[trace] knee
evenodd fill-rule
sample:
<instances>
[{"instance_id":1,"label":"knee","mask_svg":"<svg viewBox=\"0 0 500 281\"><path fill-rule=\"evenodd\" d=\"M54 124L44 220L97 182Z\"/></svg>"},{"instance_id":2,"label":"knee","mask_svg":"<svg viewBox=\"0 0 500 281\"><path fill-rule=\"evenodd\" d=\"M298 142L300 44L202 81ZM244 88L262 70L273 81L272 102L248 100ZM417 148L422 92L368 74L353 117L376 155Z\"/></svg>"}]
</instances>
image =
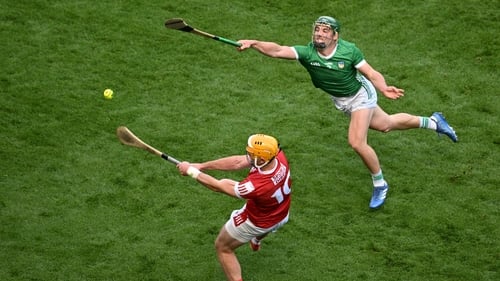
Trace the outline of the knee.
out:
<instances>
[{"instance_id":1,"label":"knee","mask_svg":"<svg viewBox=\"0 0 500 281\"><path fill-rule=\"evenodd\" d=\"M390 132L392 130L392 126L389 124L380 124L376 126L373 126L370 128L380 132L385 133Z\"/></svg>"},{"instance_id":2,"label":"knee","mask_svg":"<svg viewBox=\"0 0 500 281\"><path fill-rule=\"evenodd\" d=\"M214 248L217 253L223 253L230 252L232 251L230 247L224 243L219 239L216 239L214 243Z\"/></svg>"},{"instance_id":3,"label":"knee","mask_svg":"<svg viewBox=\"0 0 500 281\"><path fill-rule=\"evenodd\" d=\"M387 133L391 131L392 129L390 126L386 126L386 127L380 130L380 132L385 133Z\"/></svg>"},{"instance_id":4,"label":"knee","mask_svg":"<svg viewBox=\"0 0 500 281\"><path fill-rule=\"evenodd\" d=\"M214 249L217 251L215 252L219 252L222 251L223 247L223 244L218 240L220 239L216 239L214 243Z\"/></svg>"},{"instance_id":5,"label":"knee","mask_svg":"<svg viewBox=\"0 0 500 281\"><path fill-rule=\"evenodd\" d=\"M366 142L355 139L349 139L349 144L352 149L357 152L362 150L364 146L368 145L366 143Z\"/></svg>"}]
</instances>

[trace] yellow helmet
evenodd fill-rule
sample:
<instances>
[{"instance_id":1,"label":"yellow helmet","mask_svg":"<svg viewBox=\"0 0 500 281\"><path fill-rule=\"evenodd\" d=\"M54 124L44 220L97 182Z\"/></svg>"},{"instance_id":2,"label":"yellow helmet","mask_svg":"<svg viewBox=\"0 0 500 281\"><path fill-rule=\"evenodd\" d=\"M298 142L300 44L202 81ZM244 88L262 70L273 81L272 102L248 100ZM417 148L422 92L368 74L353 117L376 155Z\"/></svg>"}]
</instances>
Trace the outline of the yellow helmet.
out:
<instances>
[{"instance_id":1,"label":"yellow helmet","mask_svg":"<svg viewBox=\"0 0 500 281\"><path fill-rule=\"evenodd\" d=\"M253 164L258 167L263 167L277 155L279 151L279 145L277 140L273 137L268 135L262 134L254 134L248 138L246 150L249 156L253 160ZM257 165L257 157L265 161L266 162L260 165Z\"/></svg>"}]
</instances>

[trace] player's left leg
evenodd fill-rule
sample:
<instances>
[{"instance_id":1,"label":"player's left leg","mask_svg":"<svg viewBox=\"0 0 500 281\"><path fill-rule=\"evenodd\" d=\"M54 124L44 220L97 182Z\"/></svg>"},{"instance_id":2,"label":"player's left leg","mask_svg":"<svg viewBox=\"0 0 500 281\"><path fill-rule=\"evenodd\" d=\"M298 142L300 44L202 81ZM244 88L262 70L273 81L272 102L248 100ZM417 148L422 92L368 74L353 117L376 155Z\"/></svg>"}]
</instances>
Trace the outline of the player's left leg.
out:
<instances>
[{"instance_id":1,"label":"player's left leg","mask_svg":"<svg viewBox=\"0 0 500 281\"><path fill-rule=\"evenodd\" d=\"M269 233L266 233L266 234L252 238L249 243L252 250L254 251L258 251L260 250L261 242L267 235Z\"/></svg>"},{"instance_id":2,"label":"player's left leg","mask_svg":"<svg viewBox=\"0 0 500 281\"><path fill-rule=\"evenodd\" d=\"M287 223L289 219L289 215L288 214L285 218L278 223L273 226L273 227L265 229L255 227L253 230L253 234L255 235L249 242L250 246L253 251L259 251L261 247L261 242L269 233L273 233L277 231L280 228Z\"/></svg>"},{"instance_id":3,"label":"player's left leg","mask_svg":"<svg viewBox=\"0 0 500 281\"><path fill-rule=\"evenodd\" d=\"M423 128L433 130L439 134L443 134L449 137L453 142L457 142L458 138L454 130L447 122L443 115L439 112L435 112L429 117L412 115L407 113L398 113L389 115L378 106L373 114L370 126L372 129L383 132L388 132L394 130L404 130L416 128Z\"/></svg>"},{"instance_id":4,"label":"player's left leg","mask_svg":"<svg viewBox=\"0 0 500 281\"><path fill-rule=\"evenodd\" d=\"M239 247L244 244L230 236L225 227L223 226L215 242L215 246L218 259L222 267L227 278L227 280L234 281L242 280L241 268L238 260L235 253L235 249Z\"/></svg>"},{"instance_id":5,"label":"player's left leg","mask_svg":"<svg viewBox=\"0 0 500 281\"><path fill-rule=\"evenodd\" d=\"M390 115L377 105L374 111L370 124L370 128L379 131L384 132L388 132L394 130L404 130L408 129L419 128L421 119L425 118L405 113L398 113Z\"/></svg>"}]
</instances>

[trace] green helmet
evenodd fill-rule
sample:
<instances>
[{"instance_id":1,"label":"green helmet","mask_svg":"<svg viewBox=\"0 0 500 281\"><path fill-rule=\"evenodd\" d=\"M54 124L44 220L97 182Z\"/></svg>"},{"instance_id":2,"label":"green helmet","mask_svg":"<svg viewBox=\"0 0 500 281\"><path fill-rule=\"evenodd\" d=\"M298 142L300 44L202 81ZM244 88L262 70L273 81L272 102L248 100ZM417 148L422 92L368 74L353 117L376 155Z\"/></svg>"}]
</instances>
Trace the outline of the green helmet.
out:
<instances>
[{"instance_id":1,"label":"green helmet","mask_svg":"<svg viewBox=\"0 0 500 281\"><path fill-rule=\"evenodd\" d=\"M331 29L338 33L339 31L340 33L340 24L337 20L332 17L328 16L321 16L314 22L313 27L319 24L327 25L330 26Z\"/></svg>"}]
</instances>

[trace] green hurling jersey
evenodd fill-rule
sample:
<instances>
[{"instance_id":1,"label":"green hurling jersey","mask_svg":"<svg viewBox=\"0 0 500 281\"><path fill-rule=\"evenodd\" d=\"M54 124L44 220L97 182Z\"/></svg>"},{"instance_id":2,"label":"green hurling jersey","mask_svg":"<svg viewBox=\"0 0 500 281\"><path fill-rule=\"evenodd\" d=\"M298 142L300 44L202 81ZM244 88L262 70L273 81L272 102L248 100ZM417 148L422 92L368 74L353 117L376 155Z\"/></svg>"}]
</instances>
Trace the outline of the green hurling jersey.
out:
<instances>
[{"instance_id":1,"label":"green hurling jersey","mask_svg":"<svg viewBox=\"0 0 500 281\"><path fill-rule=\"evenodd\" d=\"M319 55L312 42L305 46L293 46L298 55L298 60L307 70L315 87L323 90L327 93L333 96L340 97L352 96L358 92L362 85L360 81L360 74L354 66L363 61L364 57L361 51L352 43L339 39L337 45L336 51L332 57L326 58Z\"/></svg>"}]
</instances>

